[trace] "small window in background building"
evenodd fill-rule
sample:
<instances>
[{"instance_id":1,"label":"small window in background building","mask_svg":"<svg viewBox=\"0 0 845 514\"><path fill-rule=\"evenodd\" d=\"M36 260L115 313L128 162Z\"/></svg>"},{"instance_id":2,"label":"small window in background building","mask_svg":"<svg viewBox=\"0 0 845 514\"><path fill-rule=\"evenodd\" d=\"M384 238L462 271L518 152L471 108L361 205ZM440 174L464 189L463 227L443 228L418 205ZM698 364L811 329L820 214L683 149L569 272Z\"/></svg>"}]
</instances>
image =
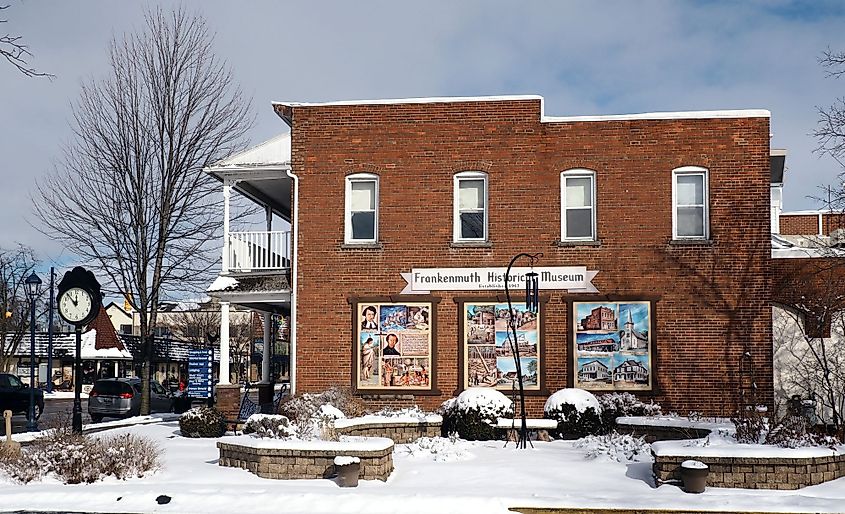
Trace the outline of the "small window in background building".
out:
<instances>
[{"instance_id":1,"label":"small window in background building","mask_svg":"<svg viewBox=\"0 0 845 514\"><path fill-rule=\"evenodd\" d=\"M122 334L131 335L133 332L133 325L129 324L121 324L120 327L120 333Z\"/></svg>"}]
</instances>

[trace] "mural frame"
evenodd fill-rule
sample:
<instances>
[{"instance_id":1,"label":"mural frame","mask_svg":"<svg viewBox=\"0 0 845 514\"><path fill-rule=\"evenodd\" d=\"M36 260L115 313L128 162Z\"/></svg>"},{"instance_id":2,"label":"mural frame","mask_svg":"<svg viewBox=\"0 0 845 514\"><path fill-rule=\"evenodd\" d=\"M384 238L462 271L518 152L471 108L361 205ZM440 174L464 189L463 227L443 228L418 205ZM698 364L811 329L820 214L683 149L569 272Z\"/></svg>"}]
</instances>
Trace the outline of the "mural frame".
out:
<instances>
[{"instance_id":1,"label":"mural frame","mask_svg":"<svg viewBox=\"0 0 845 514\"><path fill-rule=\"evenodd\" d=\"M437 385L437 306L441 298L429 295L389 295L383 296L349 297L347 300L351 308L351 361L350 376L352 393L358 395L441 395ZM428 307L428 332L429 338L427 355L405 357L412 359L428 359L428 386L402 386L386 387L381 384L381 379L378 380L379 385L371 387L361 387L361 337L369 331L363 328L361 309L365 309L370 304L375 304L379 306L397 306ZM382 355L378 354L380 364ZM377 330L381 333L381 326Z\"/></svg>"},{"instance_id":2,"label":"mural frame","mask_svg":"<svg viewBox=\"0 0 845 514\"><path fill-rule=\"evenodd\" d=\"M457 385L454 395L456 396L469 387L468 380L468 357L470 345L467 341L465 312L468 305L477 304L507 304L507 300L504 294L479 297L457 297L453 299L457 307L457 338L458 370ZM525 396L547 396L551 393L547 389L546 380L546 366L547 348L545 331L546 315L546 305L549 300L548 296L541 296L539 300L537 335L537 357L538 362L537 371L538 378L536 386L525 387ZM488 386L510 397L512 390L509 386ZM524 304L524 302L513 302L517 304ZM510 360L513 361L513 356L509 356Z\"/></svg>"},{"instance_id":3,"label":"mural frame","mask_svg":"<svg viewBox=\"0 0 845 514\"><path fill-rule=\"evenodd\" d=\"M657 309L658 297L643 295L626 295L624 296L607 296L599 298L586 296L571 297L567 299L568 372L567 380L568 386L580 388L596 393L628 392L642 395L653 396L659 394L658 362ZM622 328L619 324L619 314L622 309L622 305L626 306L625 312L632 312L636 306L646 306L648 321L644 324L648 331L647 349L641 352L634 350L621 351ZM611 331L608 326L592 330L578 330L579 320L577 308L584 304L589 304L609 306L615 305L615 320L617 324ZM637 362L646 361L648 368L648 382L644 384L626 381L614 381L612 369L619 358L626 355L634 356ZM610 381L600 385L578 380L579 358L583 359L606 360L611 363L609 377ZM597 351L597 355L587 355L577 347L579 333L583 335L596 337L595 343L601 347L602 343L619 345L619 349L608 351L604 348ZM644 325L634 322L634 329L642 331Z\"/></svg>"}]
</instances>

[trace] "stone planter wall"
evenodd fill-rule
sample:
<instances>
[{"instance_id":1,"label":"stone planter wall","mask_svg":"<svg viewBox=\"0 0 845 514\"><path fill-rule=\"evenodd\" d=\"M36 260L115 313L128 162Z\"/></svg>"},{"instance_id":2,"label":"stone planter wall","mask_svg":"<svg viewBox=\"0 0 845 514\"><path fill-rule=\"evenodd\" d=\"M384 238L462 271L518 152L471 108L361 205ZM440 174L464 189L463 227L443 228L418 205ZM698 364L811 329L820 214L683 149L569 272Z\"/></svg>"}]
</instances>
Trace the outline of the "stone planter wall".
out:
<instances>
[{"instance_id":1,"label":"stone planter wall","mask_svg":"<svg viewBox=\"0 0 845 514\"><path fill-rule=\"evenodd\" d=\"M278 479L317 479L328 478L335 474L334 458L339 455L354 456L360 459L359 480L379 480L386 481L393 470L393 445L383 450L317 450L257 448L222 442L217 443L220 454L219 465L245 469L263 478Z\"/></svg>"},{"instance_id":2,"label":"stone planter wall","mask_svg":"<svg viewBox=\"0 0 845 514\"><path fill-rule=\"evenodd\" d=\"M441 423L429 422L380 422L368 423L370 422L346 427L336 427L337 434L343 435L373 437L383 437L391 439L397 444L406 444L414 441L421 437L437 437L441 435Z\"/></svg>"},{"instance_id":3,"label":"stone planter wall","mask_svg":"<svg viewBox=\"0 0 845 514\"><path fill-rule=\"evenodd\" d=\"M773 489L792 490L814 485L845 476L845 455L818 457L794 458L702 457L680 456L658 456L653 454L654 458L653 471L656 479L663 481L670 480L680 480L680 464L687 459L694 459L709 465L709 471L707 479L707 486L755 489Z\"/></svg>"},{"instance_id":4,"label":"stone planter wall","mask_svg":"<svg viewBox=\"0 0 845 514\"><path fill-rule=\"evenodd\" d=\"M620 434L631 435L635 437L644 437L645 442L652 443L658 441L670 440L697 439L706 437L711 431L708 429L684 427L660 426L629 424L622 422L617 424L616 431Z\"/></svg>"}]
</instances>

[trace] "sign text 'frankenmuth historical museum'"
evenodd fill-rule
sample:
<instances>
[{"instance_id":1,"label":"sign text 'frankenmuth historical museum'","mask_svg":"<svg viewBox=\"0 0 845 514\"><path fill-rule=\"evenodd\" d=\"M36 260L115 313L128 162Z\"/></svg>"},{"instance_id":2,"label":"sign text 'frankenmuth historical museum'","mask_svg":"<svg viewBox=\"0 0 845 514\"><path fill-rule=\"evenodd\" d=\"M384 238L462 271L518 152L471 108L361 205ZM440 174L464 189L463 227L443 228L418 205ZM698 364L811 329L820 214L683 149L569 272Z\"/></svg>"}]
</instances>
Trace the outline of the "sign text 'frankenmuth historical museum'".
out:
<instances>
[{"instance_id":1,"label":"sign text 'frankenmuth historical museum'","mask_svg":"<svg viewBox=\"0 0 845 514\"><path fill-rule=\"evenodd\" d=\"M504 290L505 275L507 268L415 268L409 273L400 273L407 283L401 294L426 294L432 291L461 291ZM533 271L539 275L539 288L545 290L565 290L572 292L594 293L598 292L591 282L599 271L589 271L583 266L572 266L570 267L534 267ZM516 291L524 288L526 276L532 269L528 267L513 267L508 280L509 288Z\"/></svg>"}]
</instances>

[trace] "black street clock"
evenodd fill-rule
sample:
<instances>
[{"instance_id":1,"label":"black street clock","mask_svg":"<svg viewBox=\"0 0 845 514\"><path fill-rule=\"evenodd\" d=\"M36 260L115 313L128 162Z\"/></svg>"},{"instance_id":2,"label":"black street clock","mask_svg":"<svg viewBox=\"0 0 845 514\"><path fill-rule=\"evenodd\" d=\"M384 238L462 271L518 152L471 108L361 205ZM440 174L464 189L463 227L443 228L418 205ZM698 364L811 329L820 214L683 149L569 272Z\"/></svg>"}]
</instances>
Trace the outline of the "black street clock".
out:
<instances>
[{"instance_id":1,"label":"black street clock","mask_svg":"<svg viewBox=\"0 0 845 514\"><path fill-rule=\"evenodd\" d=\"M77 327L89 324L98 314L101 304L101 294L100 285L92 273L81 267L75 267L74 269L66 273L58 286L57 306L59 314L64 321Z\"/></svg>"}]
</instances>

